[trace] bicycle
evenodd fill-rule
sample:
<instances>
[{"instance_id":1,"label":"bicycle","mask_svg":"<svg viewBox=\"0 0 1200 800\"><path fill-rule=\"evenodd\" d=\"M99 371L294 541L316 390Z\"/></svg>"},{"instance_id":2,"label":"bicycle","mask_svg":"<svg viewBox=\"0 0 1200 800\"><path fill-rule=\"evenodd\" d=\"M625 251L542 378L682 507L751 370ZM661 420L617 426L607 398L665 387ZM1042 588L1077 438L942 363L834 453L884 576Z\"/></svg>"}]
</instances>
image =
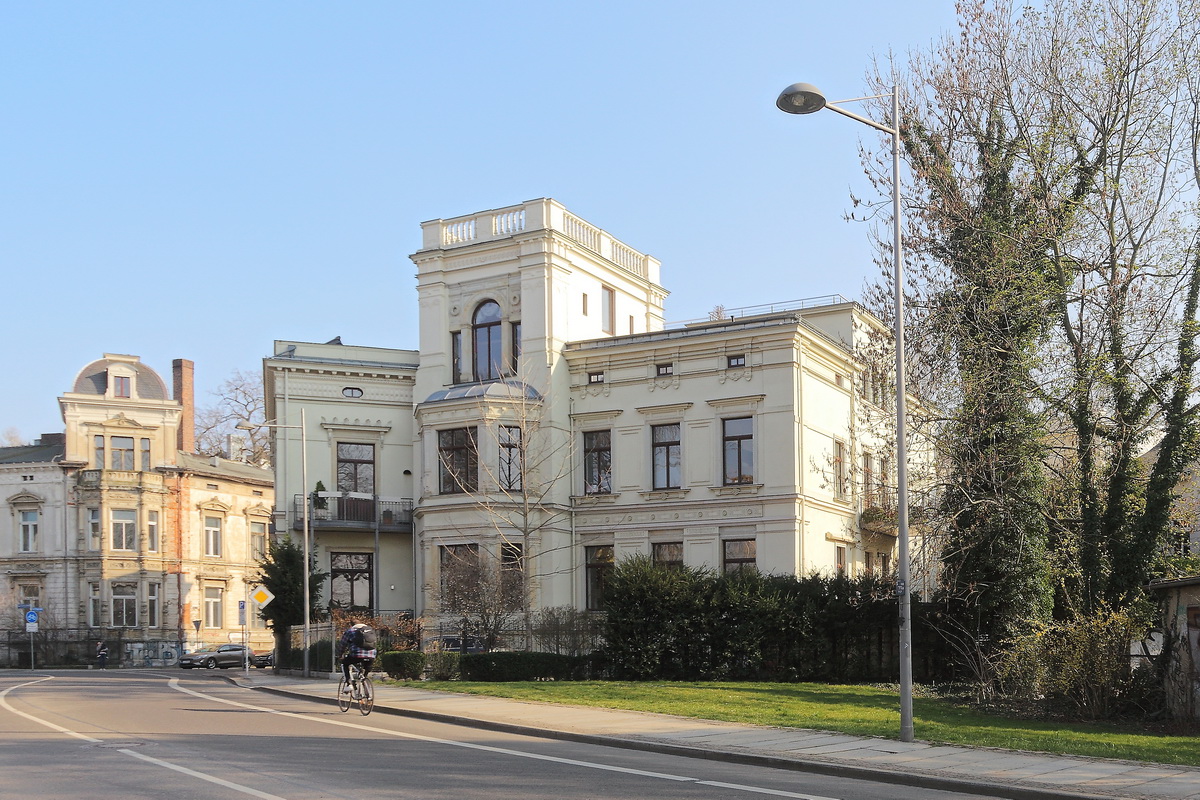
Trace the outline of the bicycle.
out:
<instances>
[{"instance_id":1,"label":"bicycle","mask_svg":"<svg viewBox=\"0 0 1200 800\"><path fill-rule=\"evenodd\" d=\"M345 675L339 680L337 698L340 711L346 713L353 703L357 703L360 713L365 716L371 713L374 704L373 683L369 675L358 662L349 666L351 692L344 691L347 686Z\"/></svg>"}]
</instances>

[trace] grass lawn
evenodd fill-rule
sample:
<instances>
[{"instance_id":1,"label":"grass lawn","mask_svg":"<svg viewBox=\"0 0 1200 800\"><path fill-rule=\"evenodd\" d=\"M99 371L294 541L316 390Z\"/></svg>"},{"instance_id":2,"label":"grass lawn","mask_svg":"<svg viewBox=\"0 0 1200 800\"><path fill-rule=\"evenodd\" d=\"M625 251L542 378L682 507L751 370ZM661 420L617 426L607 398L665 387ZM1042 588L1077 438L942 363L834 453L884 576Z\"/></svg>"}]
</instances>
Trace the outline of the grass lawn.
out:
<instances>
[{"instance_id":1,"label":"grass lawn","mask_svg":"<svg viewBox=\"0 0 1200 800\"><path fill-rule=\"evenodd\" d=\"M899 727L898 695L895 690L859 685L843 686L818 684L645 682L532 682L492 683L452 681L420 683L420 688L518 699L673 714L681 716L775 726L818 729L858 735L897 738ZM916 739L936 742L1200 766L1200 735L1176 736L1148 732L1128 726L1024 720L983 713L946 699L914 698L914 724Z\"/></svg>"}]
</instances>

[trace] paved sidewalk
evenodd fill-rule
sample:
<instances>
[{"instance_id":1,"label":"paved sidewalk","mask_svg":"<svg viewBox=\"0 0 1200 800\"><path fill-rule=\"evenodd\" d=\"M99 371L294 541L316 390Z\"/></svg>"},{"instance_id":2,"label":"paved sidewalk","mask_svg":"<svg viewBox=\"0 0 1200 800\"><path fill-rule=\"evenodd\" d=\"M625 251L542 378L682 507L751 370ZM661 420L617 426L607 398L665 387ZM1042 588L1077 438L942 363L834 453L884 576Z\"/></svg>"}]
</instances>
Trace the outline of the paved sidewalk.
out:
<instances>
[{"instance_id":1,"label":"paved sidewalk","mask_svg":"<svg viewBox=\"0 0 1200 800\"><path fill-rule=\"evenodd\" d=\"M825 732L708 721L666 715L562 705L428 691L419 687L376 686L376 713L388 713L486 728L682 755L870 779L925 788L976 793L1019 800L1048 798L1138 798L1200 800L1200 768L923 743L914 743ZM279 675L265 669L230 675L238 685L335 703L337 680Z\"/></svg>"}]
</instances>

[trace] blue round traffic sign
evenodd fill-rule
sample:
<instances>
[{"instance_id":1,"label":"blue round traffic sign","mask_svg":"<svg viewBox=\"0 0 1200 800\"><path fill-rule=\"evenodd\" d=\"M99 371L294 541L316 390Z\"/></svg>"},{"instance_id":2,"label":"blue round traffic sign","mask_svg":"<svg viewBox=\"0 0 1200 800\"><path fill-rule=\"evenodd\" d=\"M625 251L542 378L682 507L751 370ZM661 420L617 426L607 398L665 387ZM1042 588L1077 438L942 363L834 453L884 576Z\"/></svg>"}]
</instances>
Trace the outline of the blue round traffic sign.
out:
<instances>
[{"instance_id":1,"label":"blue round traffic sign","mask_svg":"<svg viewBox=\"0 0 1200 800\"><path fill-rule=\"evenodd\" d=\"M25 621L28 623L36 623L38 620L38 612L30 610L26 612L25 617Z\"/></svg>"}]
</instances>

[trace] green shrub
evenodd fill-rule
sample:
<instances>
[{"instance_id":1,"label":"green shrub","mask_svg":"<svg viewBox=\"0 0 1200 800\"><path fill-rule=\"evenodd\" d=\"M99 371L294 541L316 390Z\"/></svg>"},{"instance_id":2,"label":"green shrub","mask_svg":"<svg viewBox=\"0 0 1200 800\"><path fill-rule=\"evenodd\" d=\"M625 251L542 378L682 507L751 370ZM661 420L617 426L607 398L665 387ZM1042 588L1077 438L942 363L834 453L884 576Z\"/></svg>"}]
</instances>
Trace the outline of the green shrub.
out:
<instances>
[{"instance_id":1,"label":"green shrub","mask_svg":"<svg viewBox=\"0 0 1200 800\"><path fill-rule=\"evenodd\" d=\"M427 672L431 679L443 681L457 679L460 673L459 668L460 653L448 651L433 651L425 654Z\"/></svg>"},{"instance_id":2,"label":"green shrub","mask_svg":"<svg viewBox=\"0 0 1200 800\"><path fill-rule=\"evenodd\" d=\"M1130 643L1143 639L1149 626L1145 609L1131 608L1118 610L1103 608L1090 615L1079 615L1068 620L1036 624L1030 632L1011 641L1002 653L998 667L998 674L1003 692L1014 697L1041 701L1091 719L1103 718L1131 710L1143 704L1152 692L1153 683L1133 670L1130 655Z\"/></svg>"},{"instance_id":3,"label":"green shrub","mask_svg":"<svg viewBox=\"0 0 1200 800\"><path fill-rule=\"evenodd\" d=\"M463 680L476 681L498 681L565 680L571 678L573 659L565 655L537 652L503 652L472 653L461 655L460 668Z\"/></svg>"},{"instance_id":4,"label":"green shrub","mask_svg":"<svg viewBox=\"0 0 1200 800\"><path fill-rule=\"evenodd\" d=\"M408 650L410 651L391 651L383 652L380 656L381 669L391 678L397 680L415 680L420 678L425 670L426 658L422 652Z\"/></svg>"}]
</instances>

